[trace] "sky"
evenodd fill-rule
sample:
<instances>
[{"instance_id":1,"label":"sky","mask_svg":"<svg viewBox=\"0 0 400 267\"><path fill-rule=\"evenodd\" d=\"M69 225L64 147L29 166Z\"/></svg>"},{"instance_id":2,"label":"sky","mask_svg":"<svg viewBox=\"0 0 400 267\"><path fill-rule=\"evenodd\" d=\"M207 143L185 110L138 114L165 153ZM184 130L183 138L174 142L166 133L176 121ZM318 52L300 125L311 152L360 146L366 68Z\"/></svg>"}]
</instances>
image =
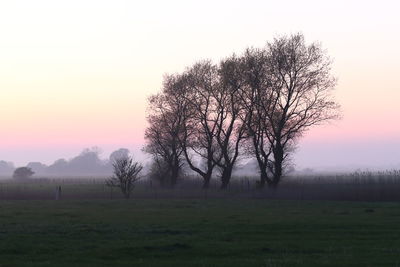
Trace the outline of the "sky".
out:
<instances>
[{"instance_id":1,"label":"sky","mask_svg":"<svg viewBox=\"0 0 400 267\"><path fill-rule=\"evenodd\" d=\"M300 142L293 160L298 168L342 168L348 166L370 168L400 166L400 51L400 20L398 13L400 2L394 0L370 1L267 1L245 0L197 1L185 0L156 1L80 0L58 1L45 0L27 1L0 1L0 160L14 161L18 166L33 161L41 161L48 164L59 158L71 158L87 147L97 146L103 149L104 157L119 147L127 147L140 157L146 120L146 101L148 96L160 90L164 74L178 72L201 59L218 60L233 53L240 53L248 46L261 47L276 36L300 32L304 34L307 42L320 42L334 62L332 73L339 79L334 95L342 107L343 119L324 126L311 129Z\"/></svg>"}]
</instances>

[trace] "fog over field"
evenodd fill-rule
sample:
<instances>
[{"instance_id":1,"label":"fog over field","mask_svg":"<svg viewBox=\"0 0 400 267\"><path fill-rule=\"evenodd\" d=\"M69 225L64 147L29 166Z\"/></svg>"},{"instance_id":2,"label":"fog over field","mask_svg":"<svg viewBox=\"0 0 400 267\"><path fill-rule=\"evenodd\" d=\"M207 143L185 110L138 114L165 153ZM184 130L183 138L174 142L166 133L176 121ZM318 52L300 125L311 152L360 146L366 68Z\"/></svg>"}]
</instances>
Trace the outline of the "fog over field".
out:
<instances>
[{"instance_id":1,"label":"fog over field","mask_svg":"<svg viewBox=\"0 0 400 267\"><path fill-rule=\"evenodd\" d=\"M289 173L292 175L299 175L334 174L349 173L357 171L379 171L400 169L400 143L398 144L379 142L355 142L351 144L345 143L322 143L312 144L307 138L300 144L293 156L295 160L292 160L293 170ZM112 172L112 167L110 161L110 155L118 150L107 150L96 147L82 150L84 151L74 150L68 153L68 149L58 152L49 153L49 157L43 157L43 155L39 155L34 151L25 155L26 159L19 157L14 161L7 158L0 159L0 176L11 176L16 167L25 166L31 167L35 173L34 177L47 176L109 176ZM235 169L235 174L240 175L253 176L258 175L257 168L257 163L253 160L245 157L241 159L238 165ZM129 150L135 159L144 162L145 170L150 159L149 156L142 152L140 146ZM57 159L52 159L53 154L57 156L63 155ZM186 170L189 174L193 174L190 170Z\"/></svg>"}]
</instances>

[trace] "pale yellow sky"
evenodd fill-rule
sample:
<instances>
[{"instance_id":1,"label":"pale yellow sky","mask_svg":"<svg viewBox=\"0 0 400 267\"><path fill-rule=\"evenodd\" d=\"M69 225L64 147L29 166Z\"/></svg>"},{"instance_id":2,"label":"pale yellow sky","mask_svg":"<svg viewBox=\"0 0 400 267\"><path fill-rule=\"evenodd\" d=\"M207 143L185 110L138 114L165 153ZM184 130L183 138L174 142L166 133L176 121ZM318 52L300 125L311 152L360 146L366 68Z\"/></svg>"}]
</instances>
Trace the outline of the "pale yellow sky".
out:
<instances>
[{"instance_id":1,"label":"pale yellow sky","mask_svg":"<svg viewBox=\"0 0 400 267\"><path fill-rule=\"evenodd\" d=\"M348 142L352 140L398 142L400 134L400 108L398 104L400 97L400 20L398 14L400 2L396 1L237 1L93 1L86 0L72 1L0 1L0 126L0 158L23 163L35 160L51 161L57 157L69 157L85 147L96 145L105 147L105 153L119 146L138 147L142 144L145 121L146 97L160 89L163 74L182 70L199 59L210 58L215 61L234 52L240 53L246 46L262 46L276 35L302 32L308 41L320 41L334 61L334 73L339 79L336 95L343 108L343 120L310 132L299 146L300 165L315 164L307 160L312 153L330 153L322 150L312 150L313 145L325 142Z\"/></svg>"}]
</instances>

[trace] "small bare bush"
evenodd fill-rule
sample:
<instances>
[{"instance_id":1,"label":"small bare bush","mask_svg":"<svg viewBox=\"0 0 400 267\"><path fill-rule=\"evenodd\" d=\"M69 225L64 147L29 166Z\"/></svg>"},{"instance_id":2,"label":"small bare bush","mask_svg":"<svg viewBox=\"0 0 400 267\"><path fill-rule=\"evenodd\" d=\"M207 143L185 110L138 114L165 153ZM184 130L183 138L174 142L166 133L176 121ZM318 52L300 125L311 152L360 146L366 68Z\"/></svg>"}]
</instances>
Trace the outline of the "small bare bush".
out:
<instances>
[{"instance_id":1,"label":"small bare bush","mask_svg":"<svg viewBox=\"0 0 400 267\"><path fill-rule=\"evenodd\" d=\"M120 188L121 192L123 193L124 197L128 199L134 187L135 182L136 182L141 178L139 175L143 168L143 167L140 163L133 161L133 157L127 156L126 157L118 158L113 162L114 175L107 180L106 181L106 185L112 187L116 187Z\"/></svg>"}]
</instances>

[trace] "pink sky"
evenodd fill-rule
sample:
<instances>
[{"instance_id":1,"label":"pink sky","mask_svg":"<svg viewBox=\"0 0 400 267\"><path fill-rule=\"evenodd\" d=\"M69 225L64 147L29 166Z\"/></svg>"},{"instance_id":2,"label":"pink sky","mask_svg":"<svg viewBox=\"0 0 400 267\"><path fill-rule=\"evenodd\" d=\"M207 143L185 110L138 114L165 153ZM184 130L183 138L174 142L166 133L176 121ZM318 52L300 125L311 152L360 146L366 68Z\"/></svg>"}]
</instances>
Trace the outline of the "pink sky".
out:
<instances>
[{"instance_id":1,"label":"pink sky","mask_svg":"<svg viewBox=\"0 0 400 267\"><path fill-rule=\"evenodd\" d=\"M103 156L120 147L132 148L139 157L145 126L146 97L160 90L163 74L182 70L199 59L210 58L215 61L234 52L240 53L247 46L261 46L278 34L302 32L308 41L319 41L334 61L333 73L339 79L335 96L342 107L343 119L326 126L313 129L301 140L295 160L299 168L352 164L378 166L400 164L400 104L400 74L400 21L397 13L400 7L397 1L337 1L326 3L314 0L285 2L265 1L198 1L150 1L140 4L133 1L96 1L92 0L60 2L47 0L31 1L4 1L0 5L0 24L7 27L0 27L0 85L2 96L0 100L0 158L22 164L32 161L52 162L58 158L69 158L77 154L85 147L98 146L104 149ZM286 17L282 20L282 14L275 11L284 9Z\"/></svg>"}]
</instances>

